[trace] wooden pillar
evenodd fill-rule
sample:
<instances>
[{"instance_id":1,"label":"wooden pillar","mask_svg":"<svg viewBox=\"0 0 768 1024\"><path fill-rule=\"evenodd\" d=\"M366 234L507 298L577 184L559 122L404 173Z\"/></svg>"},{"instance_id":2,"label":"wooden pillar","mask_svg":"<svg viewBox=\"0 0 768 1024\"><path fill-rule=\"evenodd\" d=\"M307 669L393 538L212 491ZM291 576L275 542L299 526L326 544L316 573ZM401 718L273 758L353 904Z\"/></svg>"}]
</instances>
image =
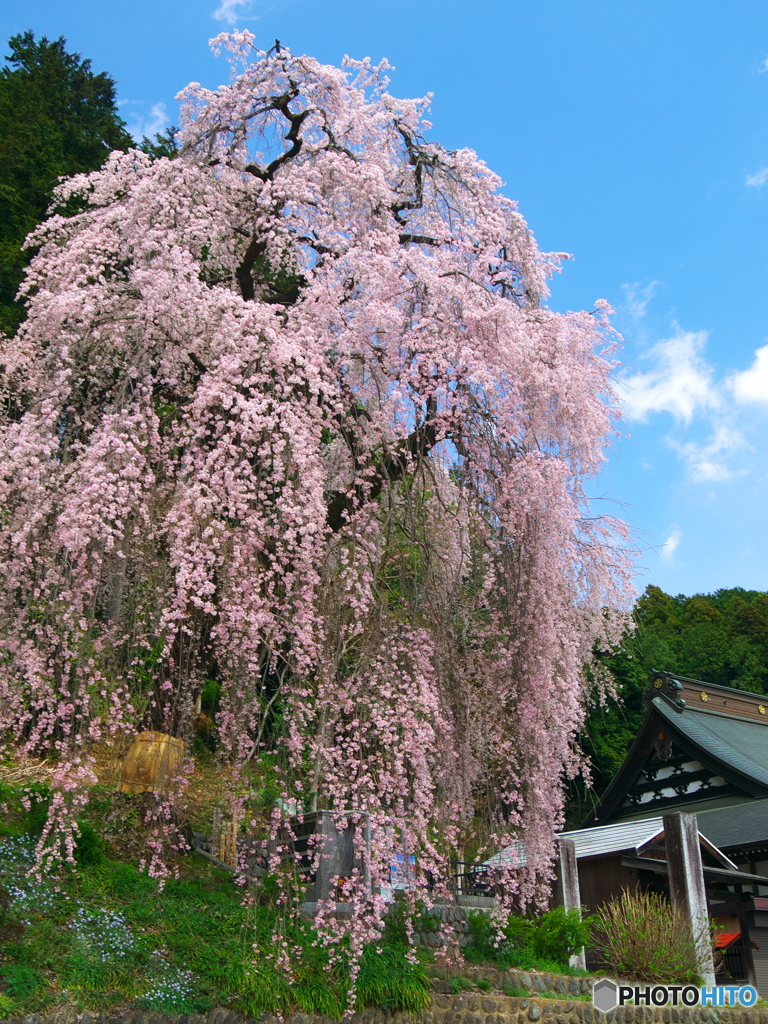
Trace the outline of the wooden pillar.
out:
<instances>
[{"instance_id":1,"label":"wooden pillar","mask_svg":"<svg viewBox=\"0 0 768 1024\"><path fill-rule=\"evenodd\" d=\"M575 909L581 912L580 892L577 861L574 841L569 839L559 839L557 843L556 880L553 896L555 905L562 905L566 911ZM584 970L586 967L584 947L580 951L572 956L569 962L571 967Z\"/></svg>"},{"instance_id":2,"label":"wooden pillar","mask_svg":"<svg viewBox=\"0 0 768 1024\"><path fill-rule=\"evenodd\" d=\"M663 816L666 854L669 876L670 891L673 902L684 909L694 944L697 964L705 986L715 985L715 978L709 927L708 908L703 875L696 814L678 813Z\"/></svg>"},{"instance_id":3,"label":"wooden pillar","mask_svg":"<svg viewBox=\"0 0 768 1024\"><path fill-rule=\"evenodd\" d=\"M750 934L745 904L745 898L742 885L738 884L735 887L738 903L738 912L741 936L742 950L742 961L744 969L744 976L747 983L756 988L756 979Z\"/></svg>"}]
</instances>

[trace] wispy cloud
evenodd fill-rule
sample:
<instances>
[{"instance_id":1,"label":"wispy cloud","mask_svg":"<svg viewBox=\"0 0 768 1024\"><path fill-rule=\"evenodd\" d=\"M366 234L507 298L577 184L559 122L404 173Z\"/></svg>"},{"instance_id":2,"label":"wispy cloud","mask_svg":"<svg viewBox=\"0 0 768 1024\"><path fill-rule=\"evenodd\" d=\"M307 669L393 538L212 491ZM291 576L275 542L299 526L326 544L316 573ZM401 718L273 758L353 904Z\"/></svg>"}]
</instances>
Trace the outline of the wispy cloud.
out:
<instances>
[{"instance_id":1,"label":"wispy cloud","mask_svg":"<svg viewBox=\"0 0 768 1024\"><path fill-rule=\"evenodd\" d=\"M768 344L756 350L753 364L747 370L733 373L727 383L734 396L739 403L768 403Z\"/></svg>"},{"instance_id":2,"label":"wispy cloud","mask_svg":"<svg viewBox=\"0 0 768 1024\"><path fill-rule=\"evenodd\" d=\"M659 285L658 281L654 280L645 285L639 282L622 284L622 289L624 293L627 312L634 318L639 320L645 316L647 308Z\"/></svg>"},{"instance_id":3,"label":"wispy cloud","mask_svg":"<svg viewBox=\"0 0 768 1024\"><path fill-rule=\"evenodd\" d=\"M706 356L708 331L689 332L674 324L674 334L648 347L639 358L648 368L624 372L618 380L624 411L628 420L646 422L655 414L670 414L676 422L675 428L663 439L685 466L688 480L697 483L717 483L736 479L762 469L763 447L755 438L764 431L764 417L768 404L768 342L755 351L752 363L747 369L717 372ZM625 286L629 307L635 302L641 318L653 293L653 284L645 286ZM637 319L637 336L647 334L641 319Z\"/></svg>"},{"instance_id":4,"label":"wispy cloud","mask_svg":"<svg viewBox=\"0 0 768 1024\"><path fill-rule=\"evenodd\" d=\"M679 545L682 535L680 529L676 526L671 529L670 534L665 541L659 548L659 554L663 562L670 562Z\"/></svg>"},{"instance_id":5,"label":"wispy cloud","mask_svg":"<svg viewBox=\"0 0 768 1024\"><path fill-rule=\"evenodd\" d=\"M726 424L720 424L706 443L700 444L693 442L681 443L668 438L669 445L679 453L688 466L692 479L697 482L714 482L728 480L737 475L727 464L727 458L739 451L751 448L741 432Z\"/></svg>"},{"instance_id":6,"label":"wispy cloud","mask_svg":"<svg viewBox=\"0 0 768 1024\"><path fill-rule=\"evenodd\" d=\"M765 58L758 69L758 73L760 74L768 72L768 58Z\"/></svg>"},{"instance_id":7,"label":"wispy cloud","mask_svg":"<svg viewBox=\"0 0 768 1024\"><path fill-rule=\"evenodd\" d=\"M250 13L254 0L221 0L218 8L213 12L212 17L217 20L225 23L230 26L234 26L239 21L252 20L256 20L258 16Z\"/></svg>"},{"instance_id":8,"label":"wispy cloud","mask_svg":"<svg viewBox=\"0 0 768 1024\"><path fill-rule=\"evenodd\" d=\"M148 114L144 109L128 110L126 122L128 130L136 142L141 142L145 136L151 139L158 133L165 131L169 125L169 120L164 102L158 102L152 106ZM140 101L124 100L119 103L121 107L143 108L144 104Z\"/></svg>"},{"instance_id":9,"label":"wispy cloud","mask_svg":"<svg viewBox=\"0 0 768 1024\"><path fill-rule=\"evenodd\" d=\"M689 424L696 412L718 408L721 402L714 380L714 372L703 356L709 332L686 332L677 327L674 335L657 343L642 358L656 365L648 371L625 375L619 380L624 392L622 404L629 419L645 421L651 413L668 412L678 420Z\"/></svg>"},{"instance_id":10,"label":"wispy cloud","mask_svg":"<svg viewBox=\"0 0 768 1024\"><path fill-rule=\"evenodd\" d=\"M745 185L753 187L761 187L768 182L768 166L761 169L753 175L745 177Z\"/></svg>"}]
</instances>

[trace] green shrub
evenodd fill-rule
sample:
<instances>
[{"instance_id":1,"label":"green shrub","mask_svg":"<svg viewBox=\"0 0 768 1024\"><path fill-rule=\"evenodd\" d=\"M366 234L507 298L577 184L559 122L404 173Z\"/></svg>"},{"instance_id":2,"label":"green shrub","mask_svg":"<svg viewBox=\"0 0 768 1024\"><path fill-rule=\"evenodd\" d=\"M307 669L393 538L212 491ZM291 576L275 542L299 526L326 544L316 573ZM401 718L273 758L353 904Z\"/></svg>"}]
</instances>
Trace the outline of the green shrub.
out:
<instances>
[{"instance_id":1,"label":"green shrub","mask_svg":"<svg viewBox=\"0 0 768 1024\"><path fill-rule=\"evenodd\" d=\"M387 908L381 940L382 945L395 946L408 944L408 924L410 909L408 905L398 892L393 902Z\"/></svg>"},{"instance_id":2,"label":"green shrub","mask_svg":"<svg viewBox=\"0 0 768 1024\"><path fill-rule=\"evenodd\" d=\"M467 959L476 962L491 962L503 967L512 966L516 961L517 955L529 946L531 930L531 922L519 916L510 915L500 931L488 914L479 910L470 912L468 920L469 942L464 952Z\"/></svg>"},{"instance_id":3,"label":"green shrub","mask_svg":"<svg viewBox=\"0 0 768 1024\"><path fill-rule=\"evenodd\" d=\"M200 697L201 709L203 713L212 718L219 712L221 700L221 684L214 680L208 679L203 686Z\"/></svg>"},{"instance_id":4,"label":"green shrub","mask_svg":"<svg viewBox=\"0 0 768 1024\"><path fill-rule=\"evenodd\" d=\"M87 821L78 820L79 833L77 837L74 853L75 859L79 866L92 866L102 863L104 859L104 844L97 832Z\"/></svg>"},{"instance_id":5,"label":"green shrub","mask_svg":"<svg viewBox=\"0 0 768 1024\"><path fill-rule=\"evenodd\" d=\"M566 911L562 908L554 908L537 920L511 914L499 930L488 915L482 911L473 911L468 919L469 941L464 951L465 957L472 962L489 962L505 968L516 967L525 970L536 970L562 973L568 971L568 959L590 941L592 919L582 919L579 910Z\"/></svg>"},{"instance_id":6,"label":"green shrub","mask_svg":"<svg viewBox=\"0 0 768 1024\"><path fill-rule=\"evenodd\" d=\"M684 912L659 894L638 891L624 890L620 898L609 903L596 915L595 923L597 930L593 944L603 956L606 962L619 976L632 979L683 984L690 983L697 984L701 981L696 961L694 941L690 934ZM702 922L702 930L709 933L709 922Z\"/></svg>"},{"instance_id":7,"label":"green shrub","mask_svg":"<svg viewBox=\"0 0 768 1024\"><path fill-rule=\"evenodd\" d=\"M558 963L567 964L570 957L590 943L592 927L592 918L584 918L578 909L567 910L563 907L556 907L543 914L531 930L530 946L536 956L542 959L548 959Z\"/></svg>"},{"instance_id":8,"label":"green shrub","mask_svg":"<svg viewBox=\"0 0 768 1024\"><path fill-rule=\"evenodd\" d=\"M439 930L441 923L441 918L433 912L427 909L422 903L418 902L414 914L411 904L405 899L401 893L396 893L394 902L388 906L384 922L384 926L379 944L385 946L400 946L405 947L409 945L408 935L410 923L412 933L433 932Z\"/></svg>"}]
</instances>

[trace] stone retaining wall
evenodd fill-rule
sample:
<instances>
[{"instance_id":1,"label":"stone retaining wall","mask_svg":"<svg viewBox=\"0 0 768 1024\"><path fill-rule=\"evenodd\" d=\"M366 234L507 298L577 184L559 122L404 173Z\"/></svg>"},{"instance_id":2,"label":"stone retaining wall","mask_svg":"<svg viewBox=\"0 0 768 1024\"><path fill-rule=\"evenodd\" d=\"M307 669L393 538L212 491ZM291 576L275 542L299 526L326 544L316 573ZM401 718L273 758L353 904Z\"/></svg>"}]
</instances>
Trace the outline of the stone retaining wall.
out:
<instances>
[{"instance_id":1,"label":"stone retaining wall","mask_svg":"<svg viewBox=\"0 0 768 1024\"><path fill-rule=\"evenodd\" d=\"M528 972L517 969L497 969L489 967L474 967L470 965L461 972L461 976L475 983L488 983L497 993L509 988L523 989L528 991L533 995L543 998L553 993L559 996L572 996L591 995L594 978ZM450 993L452 981L456 976L456 968L439 965L431 965L427 968L433 980L433 990L437 993L445 994Z\"/></svg>"},{"instance_id":2,"label":"stone retaining wall","mask_svg":"<svg viewBox=\"0 0 768 1024\"><path fill-rule=\"evenodd\" d=\"M429 1009L418 1016L372 1009L351 1016L347 1024L529 1024L539 1021L543 1024L768 1024L768 1005L747 1009L715 1008L679 1008L621 1007L607 1014L597 1011L590 1001L582 1000L511 997L494 993L467 993L460 995L436 994ZM148 1011L134 1011L122 1015L90 1014L77 1015L70 1009L45 1017L36 1014L6 1019L3 1024L132 1024L246 1024L243 1017L232 1011L216 1008L206 1015L191 1014L172 1017ZM288 1020L285 1024L336 1024L331 1017L298 1014ZM278 1024L277 1018L266 1016L261 1019L261 1024Z\"/></svg>"}]
</instances>

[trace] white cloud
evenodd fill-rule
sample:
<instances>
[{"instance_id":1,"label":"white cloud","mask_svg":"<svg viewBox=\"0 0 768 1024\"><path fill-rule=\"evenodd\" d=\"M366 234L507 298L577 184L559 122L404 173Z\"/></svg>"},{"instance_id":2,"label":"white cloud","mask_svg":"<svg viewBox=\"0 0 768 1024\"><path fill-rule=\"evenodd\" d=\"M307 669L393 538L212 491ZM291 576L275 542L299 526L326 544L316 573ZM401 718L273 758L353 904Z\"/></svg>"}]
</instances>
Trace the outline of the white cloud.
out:
<instances>
[{"instance_id":1,"label":"white cloud","mask_svg":"<svg viewBox=\"0 0 768 1024\"><path fill-rule=\"evenodd\" d=\"M151 139L158 133L165 131L169 125L169 120L164 102L160 102L153 105L148 114L141 110L130 112L127 121L128 130L135 141L140 143L145 136ZM120 106L144 107L140 101L124 100L120 102Z\"/></svg>"},{"instance_id":2,"label":"white cloud","mask_svg":"<svg viewBox=\"0 0 768 1024\"><path fill-rule=\"evenodd\" d=\"M627 311L634 319L640 319L645 316L647 308L657 289L659 282L654 280L643 286L640 282L622 284L622 289L625 296Z\"/></svg>"},{"instance_id":3,"label":"white cloud","mask_svg":"<svg viewBox=\"0 0 768 1024\"><path fill-rule=\"evenodd\" d=\"M753 175L749 176L745 179L745 184L748 186L757 187L761 187L768 182L768 166L761 169Z\"/></svg>"},{"instance_id":4,"label":"white cloud","mask_svg":"<svg viewBox=\"0 0 768 1024\"><path fill-rule=\"evenodd\" d=\"M221 0L218 8L213 12L212 17L217 20L225 22L228 26L234 26L238 21L249 20L255 20L257 16L248 14L253 4L253 0Z\"/></svg>"},{"instance_id":5,"label":"white cloud","mask_svg":"<svg viewBox=\"0 0 768 1024\"><path fill-rule=\"evenodd\" d=\"M688 466L692 477L696 482L713 481L724 481L736 475L727 465L724 457L732 455L738 451L751 447L740 432L726 424L719 424L707 443L701 445L695 442L681 443L669 439L668 443L680 454Z\"/></svg>"},{"instance_id":6,"label":"white cloud","mask_svg":"<svg viewBox=\"0 0 768 1024\"><path fill-rule=\"evenodd\" d=\"M622 376L620 383L625 393L622 404L629 419L645 421L652 412L668 412L677 419L689 423L697 411L719 408L720 398L713 380L713 369L702 356L709 332L684 332L678 327L674 335L655 344L643 358L655 362L655 367L647 372Z\"/></svg>"},{"instance_id":7,"label":"white cloud","mask_svg":"<svg viewBox=\"0 0 768 1024\"><path fill-rule=\"evenodd\" d=\"M737 401L741 403L768 403L768 344L756 350L754 361L751 367L744 371L734 373L727 382Z\"/></svg>"},{"instance_id":8,"label":"white cloud","mask_svg":"<svg viewBox=\"0 0 768 1024\"><path fill-rule=\"evenodd\" d=\"M762 63L758 71L759 75L763 73L768 72L768 57Z\"/></svg>"},{"instance_id":9,"label":"white cloud","mask_svg":"<svg viewBox=\"0 0 768 1024\"><path fill-rule=\"evenodd\" d=\"M664 562L670 562L681 540L682 534L679 528L675 526L666 540L659 548L659 555Z\"/></svg>"}]
</instances>

